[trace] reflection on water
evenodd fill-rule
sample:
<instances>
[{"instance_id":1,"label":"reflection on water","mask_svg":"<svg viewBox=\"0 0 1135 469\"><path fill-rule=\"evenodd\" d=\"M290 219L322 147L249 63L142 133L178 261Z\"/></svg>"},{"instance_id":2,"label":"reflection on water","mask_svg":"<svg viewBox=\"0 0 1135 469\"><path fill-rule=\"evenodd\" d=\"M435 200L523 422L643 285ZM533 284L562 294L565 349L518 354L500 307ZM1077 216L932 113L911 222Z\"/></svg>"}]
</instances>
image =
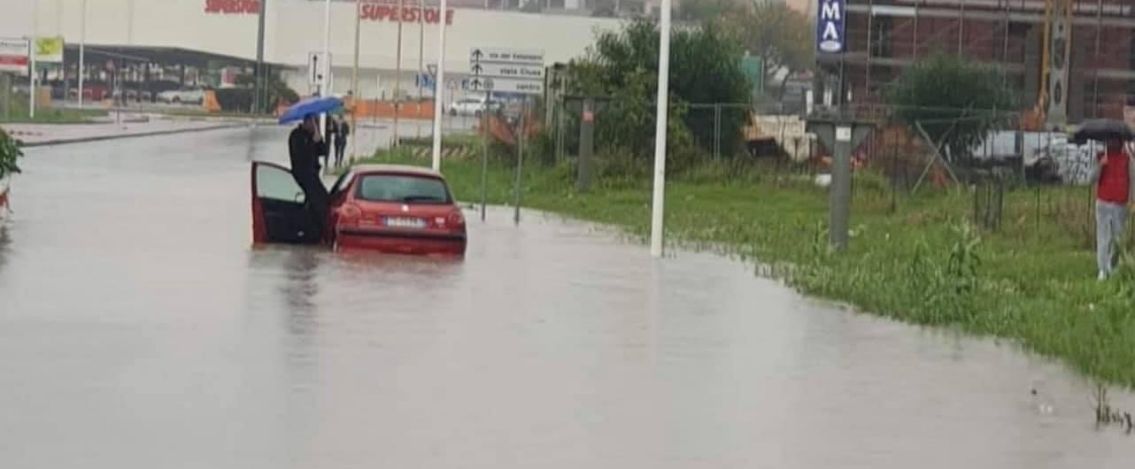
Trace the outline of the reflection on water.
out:
<instances>
[{"instance_id":1,"label":"reflection on water","mask_svg":"<svg viewBox=\"0 0 1135 469\"><path fill-rule=\"evenodd\" d=\"M1095 388L1050 363L983 341L851 313L808 299L751 274L753 267L712 255L681 252L661 262L603 230L528 213L515 228L509 210L490 210L487 223L471 223L471 243L464 261L335 252L309 247L249 247L248 158L284 160L285 129L262 128L29 150L16 212L0 235L0 401L9 404L0 423L0 461L4 467L187 468L495 467L583 468L862 467L1128 467L1135 446L1122 430L1093 424ZM1108 416L1135 403L1126 392L1111 390L1106 396Z\"/></svg>"}]
</instances>

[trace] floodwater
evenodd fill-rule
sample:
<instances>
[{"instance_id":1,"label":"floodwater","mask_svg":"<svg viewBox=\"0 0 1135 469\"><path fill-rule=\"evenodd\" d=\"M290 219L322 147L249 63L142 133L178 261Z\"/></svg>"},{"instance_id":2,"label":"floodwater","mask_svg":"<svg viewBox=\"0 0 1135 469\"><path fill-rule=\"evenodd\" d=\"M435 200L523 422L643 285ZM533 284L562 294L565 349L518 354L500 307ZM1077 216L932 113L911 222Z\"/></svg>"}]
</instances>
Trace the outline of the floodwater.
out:
<instances>
[{"instance_id":1,"label":"floodwater","mask_svg":"<svg viewBox=\"0 0 1135 469\"><path fill-rule=\"evenodd\" d=\"M247 162L253 158L283 159L284 130L236 130L31 149L13 193L13 211L0 233L0 465L13 468L819 468L958 468L1131 467L1135 462L1135 439L1116 427L1095 427L1092 386L1055 365L1004 346L856 314L802 297L772 281L756 277L751 266L708 254L681 252L661 262L603 229L528 213L519 227L511 225L509 210L490 211L488 223L471 222L471 245L465 261L336 254L313 248L250 248ZM1135 411L1135 398L1113 389L1111 405Z\"/></svg>"}]
</instances>

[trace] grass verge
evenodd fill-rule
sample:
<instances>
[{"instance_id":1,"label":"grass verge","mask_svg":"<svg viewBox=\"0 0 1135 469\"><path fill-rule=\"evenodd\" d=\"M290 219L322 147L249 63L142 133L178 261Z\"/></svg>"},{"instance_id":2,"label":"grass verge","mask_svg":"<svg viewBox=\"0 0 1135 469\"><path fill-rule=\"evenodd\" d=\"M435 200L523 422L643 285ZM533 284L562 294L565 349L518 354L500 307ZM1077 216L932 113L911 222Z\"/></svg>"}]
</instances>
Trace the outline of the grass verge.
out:
<instances>
[{"instance_id":1,"label":"grass verge","mask_svg":"<svg viewBox=\"0 0 1135 469\"><path fill-rule=\"evenodd\" d=\"M763 273L779 277L802 292L849 303L861 310L917 324L954 327L968 333L1008 338L1041 355L1058 358L1091 377L1126 386L1135 385L1135 275L1129 267L1109 282L1097 282L1091 243L1091 199L1085 188L1026 189L1007 193L1002 226L997 232L980 231L967 222L973 210L973 196L966 191L927 193L894 201L883 179L857 174L852 220L853 238L848 252L830 253L826 241L826 192L811 185L805 177L777 177L710 166L674 178L667 186L667 237L685 242L712 244L758 262ZM617 226L642 237L649 231L650 187L644 180L599 185L584 195L573 190L571 168L530 166L523 179L524 206ZM480 161L446 160L444 171L458 199L471 201L480 197ZM513 169L492 163L488 175L488 202L501 205L512 200ZM428 160L413 160L401 152L377 156L372 162L428 165Z\"/></svg>"},{"instance_id":2,"label":"grass verge","mask_svg":"<svg viewBox=\"0 0 1135 469\"><path fill-rule=\"evenodd\" d=\"M8 117L0 114L0 123L23 123L46 124L75 124L88 123L94 118L107 116L107 111L94 109L38 109L34 118L28 116L26 104L22 106L14 105Z\"/></svg>"}]
</instances>

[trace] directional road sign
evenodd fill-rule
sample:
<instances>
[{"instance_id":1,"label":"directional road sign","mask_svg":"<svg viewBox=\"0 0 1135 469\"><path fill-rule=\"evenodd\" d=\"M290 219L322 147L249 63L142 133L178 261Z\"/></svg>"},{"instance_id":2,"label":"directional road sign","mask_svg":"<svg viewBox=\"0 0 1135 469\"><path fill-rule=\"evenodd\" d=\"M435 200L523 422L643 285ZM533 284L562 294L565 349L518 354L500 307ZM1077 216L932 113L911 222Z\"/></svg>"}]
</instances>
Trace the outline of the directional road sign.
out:
<instances>
[{"instance_id":1,"label":"directional road sign","mask_svg":"<svg viewBox=\"0 0 1135 469\"><path fill-rule=\"evenodd\" d=\"M538 80L544 80L544 69L542 65L526 64L479 63L472 63L470 69L473 75L478 76L483 76Z\"/></svg>"},{"instance_id":2,"label":"directional road sign","mask_svg":"<svg viewBox=\"0 0 1135 469\"><path fill-rule=\"evenodd\" d=\"M543 51L535 50L522 50L510 49L473 47L470 52L470 58L471 62L490 62L520 64L532 64L543 65L544 61L544 55Z\"/></svg>"},{"instance_id":3,"label":"directional road sign","mask_svg":"<svg viewBox=\"0 0 1135 469\"><path fill-rule=\"evenodd\" d=\"M468 89L475 91L491 91L508 93L535 94L543 93L544 71L543 59L544 55L542 51L474 47L470 52L470 71L473 76L468 82Z\"/></svg>"}]
</instances>

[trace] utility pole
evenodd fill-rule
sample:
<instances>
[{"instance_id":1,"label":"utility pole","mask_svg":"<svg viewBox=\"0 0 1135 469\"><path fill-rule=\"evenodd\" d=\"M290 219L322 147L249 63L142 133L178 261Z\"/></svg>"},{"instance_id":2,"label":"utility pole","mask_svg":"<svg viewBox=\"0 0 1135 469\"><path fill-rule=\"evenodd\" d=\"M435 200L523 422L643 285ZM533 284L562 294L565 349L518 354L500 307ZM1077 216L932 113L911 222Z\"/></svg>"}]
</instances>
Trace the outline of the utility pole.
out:
<instances>
[{"instance_id":1,"label":"utility pole","mask_svg":"<svg viewBox=\"0 0 1135 469\"><path fill-rule=\"evenodd\" d=\"M357 123L357 113L358 107L356 104L360 98L359 87L359 64L361 24L361 0L356 0L356 12L353 67L353 72L351 90L352 103L351 120L351 154L348 161L353 161L357 152L357 136L358 132Z\"/></svg>"},{"instance_id":2,"label":"utility pole","mask_svg":"<svg viewBox=\"0 0 1135 469\"><path fill-rule=\"evenodd\" d=\"M418 6L419 8L417 18L419 25L419 47L417 72L420 76L424 71L424 0L419 0ZM419 82L418 84L418 95L419 107L423 96L423 88Z\"/></svg>"},{"instance_id":3,"label":"utility pole","mask_svg":"<svg viewBox=\"0 0 1135 469\"><path fill-rule=\"evenodd\" d=\"M34 119L36 108L36 98L37 65L36 58L37 52L37 41L39 33L38 29L39 21L39 0L33 0L33 34L29 41L30 74L29 75L29 117Z\"/></svg>"},{"instance_id":4,"label":"utility pole","mask_svg":"<svg viewBox=\"0 0 1135 469\"><path fill-rule=\"evenodd\" d=\"M662 0L661 13L658 83L656 103L656 127L652 217L651 232L651 256L660 258L663 254L665 171L667 150L668 84L671 19L671 0Z\"/></svg>"},{"instance_id":5,"label":"utility pole","mask_svg":"<svg viewBox=\"0 0 1135 469\"><path fill-rule=\"evenodd\" d=\"M86 25L87 9L87 0L82 0L81 4L80 37L79 54L78 75L78 105L81 110L84 104L85 56Z\"/></svg>"},{"instance_id":6,"label":"utility pole","mask_svg":"<svg viewBox=\"0 0 1135 469\"><path fill-rule=\"evenodd\" d=\"M444 97L445 47L445 38L447 19L447 0L441 0L439 15L439 33L437 77L435 81L433 134L432 151L432 168L436 171L440 171L441 147L441 130L442 102Z\"/></svg>"},{"instance_id":7,"label":"utility pole","mask_svg":"<svg viewBox=\"0 0 1135 469\"><path fill-rule=\"evenodd\" d=\"M324 25L323 64L322 70L323 74L319 86L319 92L321 97L325 97L328 95L330 75L332 68L330 62L330 34L331 0L325 0ZM326 133L327 114L321 114L319 131L323 134L325 143L329 137Z\"/></svg>"},{"instance_id":8,"label":"utility pole","mask_svg":"<svg viewBox=\"0 0 1135 469\"><path fill-rule=\"evenodd\" d=\"M399 119L401 95L400 97L401 87L402 55L403 12L404 4L403 0L399 0L397 16L398 22L397 26L396 55L396 73L394 89L394 107L393 140L392 147L399 147Z\"/></svg>"},{"instance_id":9,"label":"utility pole","mask_svg":"<svg viewBox=\"0 0 1135 469\"><path fill-rule=\"evenodd\" d=\"M258 20L257 51L257 61L255 73L255 89L253 113L260 113L265 111L267 97L266 88L266 82L264 62L264 49L266 18L266 13L268 0L261 0Z\"/></svg>"}]
</instances>

